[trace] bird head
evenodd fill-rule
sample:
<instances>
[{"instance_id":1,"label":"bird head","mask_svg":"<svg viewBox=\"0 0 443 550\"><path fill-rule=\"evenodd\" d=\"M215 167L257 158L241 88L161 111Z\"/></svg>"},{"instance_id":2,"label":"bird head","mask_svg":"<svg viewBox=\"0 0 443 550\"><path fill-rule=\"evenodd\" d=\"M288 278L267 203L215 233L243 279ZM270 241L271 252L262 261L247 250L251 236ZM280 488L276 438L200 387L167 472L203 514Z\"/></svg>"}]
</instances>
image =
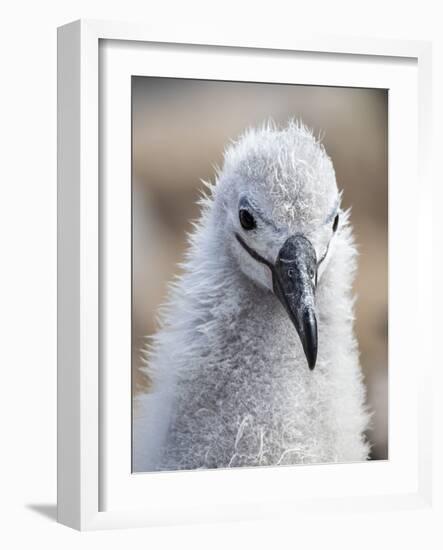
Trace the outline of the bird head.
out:
<instances>
[{"instance_id":1,"label":"bird head","mask_svg":"<svg viewBox=\"0 0 443 550\"><path fill-rule=\"evenodd\" d=\"M243 274L257 284L270 290L281 303L299 335L310 370L316 366L318 339L315 293L333 250L334 238L340 225L340 195L337 188L333 165L324 148L308 129L300 123L292 122L283 129L269 124L258 130L249 130L226 150L223 168L216 187L215 204L223 237Z\"/></svg>"}]
</instances>

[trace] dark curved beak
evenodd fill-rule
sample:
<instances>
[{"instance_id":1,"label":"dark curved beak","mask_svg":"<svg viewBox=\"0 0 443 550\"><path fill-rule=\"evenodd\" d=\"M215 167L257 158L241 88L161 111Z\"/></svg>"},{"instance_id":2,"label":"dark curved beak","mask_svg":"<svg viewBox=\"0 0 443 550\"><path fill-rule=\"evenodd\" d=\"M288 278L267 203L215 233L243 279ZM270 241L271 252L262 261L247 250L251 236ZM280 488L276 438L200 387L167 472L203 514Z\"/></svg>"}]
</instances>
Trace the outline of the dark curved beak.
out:
<instances>
[{"instance_id":1,"label":"dark curved beak","mask_svg":"<svg viewBox=\"0 0 443 550\"><path fill-rule=\"evenodd\" d=\"M316 253L310 241L301 235L294 235L287 239L279 252L276 262L272 271L274 292L286 310L299 335L310 370L315 367L317 357L318 341L317 325L314 300L317 275L317 268Z\"/></svg>"}]
</instances>

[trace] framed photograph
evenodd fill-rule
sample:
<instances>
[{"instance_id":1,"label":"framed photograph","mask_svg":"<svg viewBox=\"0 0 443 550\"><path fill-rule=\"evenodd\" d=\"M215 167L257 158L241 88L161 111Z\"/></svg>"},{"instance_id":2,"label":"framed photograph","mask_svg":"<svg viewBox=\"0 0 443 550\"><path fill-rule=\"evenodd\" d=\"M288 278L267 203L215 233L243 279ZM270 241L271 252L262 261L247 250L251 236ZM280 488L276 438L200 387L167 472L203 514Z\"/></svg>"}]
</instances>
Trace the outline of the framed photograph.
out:
<instances>
[{"instance_id":1,"label":"framed photograph","mask_svg":"<svg viewBox=\"0 0 443 550\"><path fill-rule=\"evenodd\" d=\"M431 370L433 359L426 318L431 318L432 291L428 285L432 249L424 236L432 231L425 207L432 199L428 154L430 139L430 47L428 43L300 36L270 40L159 34L143 26L82 20L58 29L58 284L58 521L80 530L250 518L287 517L308 512L431 507Z\"/></svg>"}]
</instances>

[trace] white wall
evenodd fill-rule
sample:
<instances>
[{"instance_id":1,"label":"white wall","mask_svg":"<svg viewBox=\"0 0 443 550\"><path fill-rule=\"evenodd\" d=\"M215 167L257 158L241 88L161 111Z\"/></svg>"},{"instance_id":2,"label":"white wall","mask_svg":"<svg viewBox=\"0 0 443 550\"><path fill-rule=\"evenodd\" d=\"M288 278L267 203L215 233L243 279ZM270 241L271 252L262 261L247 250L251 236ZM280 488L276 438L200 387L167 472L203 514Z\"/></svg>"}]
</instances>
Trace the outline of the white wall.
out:
<instances>
[{"instance_id":1,"label":"white wall","mask_svg":"<svg viewBox=\"0 0 443 550\"><path fill-rule=\"evenodd\" d=\"M174 25L226 28L227 34L255 27L265 33L296 33L299 28L311 27L317 32L388 37L435 39L435 97L443 97L443 46L441 17L438 12L438 2L399 3L376 0L365 2L334 0L267 2L264 8L259 2L178 0L172 2L95 0L29 2L17 0L2 6L0 114L1 143L0 180L1 190L0 209L1 263L0 308L1 314L0 361L2 380L0 386L0 412L2 436L0 500L1 514L0 544L5 548L31 547L64 548L96 548L99 543L110 547L191 548L281 548L285 547L316 548L390 548L437 548L441 530L434 515L405 512L389 516L372 517L295 519L292 525L276 523L244 524L80 534L51 522L44 514L54 514L55 495L56 315L56 27L78 17L145 21L153 23L170 19ZM442 106L441 99L435 108L436 132L441 148ZM434 281L443 281L441 265ZM437 246L442 250L442 237L440 233Z\"/></svg>"}]
</instances>

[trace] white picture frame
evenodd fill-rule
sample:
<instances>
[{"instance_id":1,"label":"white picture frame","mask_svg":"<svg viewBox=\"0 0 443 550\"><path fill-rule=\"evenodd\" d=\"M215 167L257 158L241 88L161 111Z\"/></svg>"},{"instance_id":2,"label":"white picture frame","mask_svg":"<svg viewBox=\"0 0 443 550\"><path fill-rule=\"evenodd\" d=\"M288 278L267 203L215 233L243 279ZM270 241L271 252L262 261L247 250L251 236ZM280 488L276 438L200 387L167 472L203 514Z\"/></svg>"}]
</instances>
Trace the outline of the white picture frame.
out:
<instances>
[{"instance_id":1,"label":"white picture frame","mask_svg":"<svg viewBox=\"0 0 443 550\"><path fill-rule=\"evenodd\" d=\"M78 21L61 27L58 32L58 431L58 520L79 530L283 516L321 511L420 509L432 506L431 385L432 345L419 350L413 336L425 336L426 328L416 322L405 323L404 293L410 291L410 307L420 318L432 318L432 290L428 284L433 249L424 236L431 233L431 219L424 214L432 199L432 182L429 174L431 49L430 43L300 35L275 39L243 37L237 39L172 32L169 36L142 25L95 21ZM390 88L389 124L390 228L390 460L376 463L148 474L130 474L130 303L130 198L126 184L130 175L130 76L134 74L222 79L276 81ZM417 268L400 277L406 258L401 246L394 246L407 222L414 236L408 256L415 255ZM416 437L406 436L401 422L416 427ZM402 119L408 113L408 135L401 132ZM414 185L419 191L418 199L407 192ZM297 77L287 73L296 63ZM411 344L406 351L400 344L406 339ZM419 351L421 368L414 368ZM296 484L296 495L286 490ZM401 180L404 196L398 196ZM408 164L400 162L406 155Z\"/></svg>"}]
</instances>

